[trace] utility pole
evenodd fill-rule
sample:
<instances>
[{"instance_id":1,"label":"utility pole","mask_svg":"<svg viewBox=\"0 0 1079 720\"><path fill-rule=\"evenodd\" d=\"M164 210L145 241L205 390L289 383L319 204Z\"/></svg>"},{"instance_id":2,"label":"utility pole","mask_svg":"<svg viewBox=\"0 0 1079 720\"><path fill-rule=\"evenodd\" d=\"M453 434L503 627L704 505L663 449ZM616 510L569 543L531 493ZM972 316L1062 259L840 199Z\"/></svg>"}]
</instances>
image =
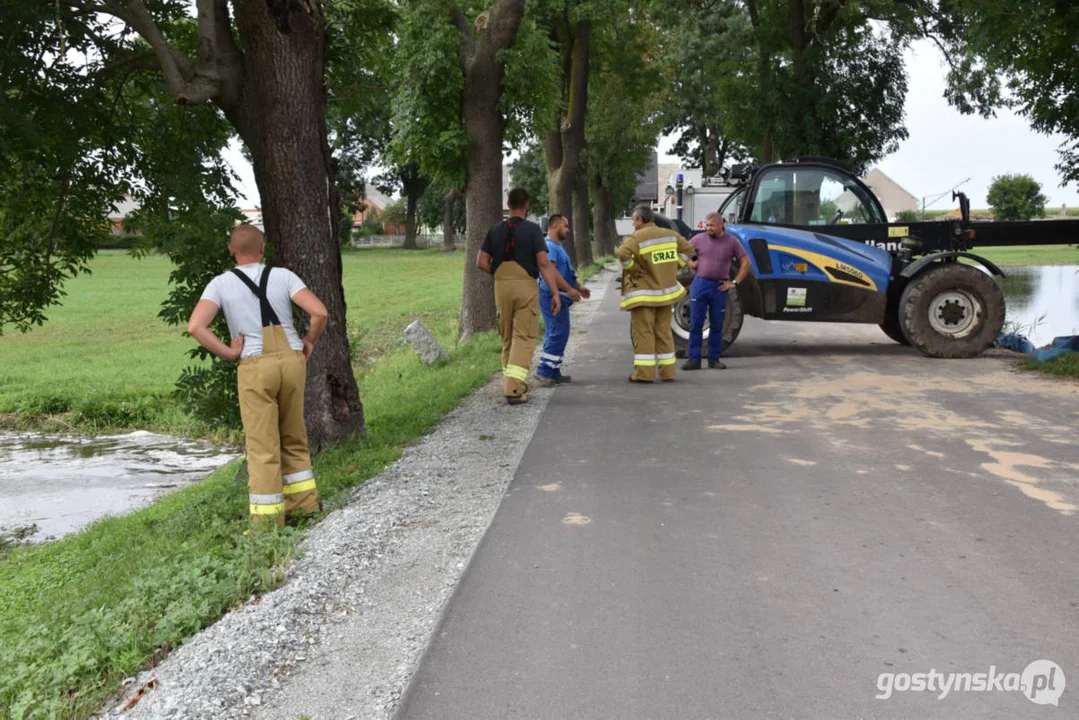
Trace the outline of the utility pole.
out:
<instances>
[{"instance_id":1,"label":"utility pole","mask_svg":"<svg viewBox=\"0 0 1079 720\"><path fill-rule=\"evenodd\" d=\"M922 198L922 221L926 221L927 198L933 198L928 204L930 206L972 179L968 177L952 187L950 189L935 195L923 196Z\"/></svg>"}]
</instances>

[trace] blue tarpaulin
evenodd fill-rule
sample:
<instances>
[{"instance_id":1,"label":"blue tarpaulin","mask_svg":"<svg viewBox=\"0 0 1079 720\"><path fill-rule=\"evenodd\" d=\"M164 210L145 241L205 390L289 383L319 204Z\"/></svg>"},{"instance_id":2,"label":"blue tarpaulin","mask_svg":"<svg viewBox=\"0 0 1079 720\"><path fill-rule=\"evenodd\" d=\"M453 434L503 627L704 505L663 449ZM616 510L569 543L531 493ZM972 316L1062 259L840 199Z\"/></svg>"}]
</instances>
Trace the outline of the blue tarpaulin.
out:
<instances>
[{"instance_id":1,"label":"blue tarpaulin","mask_svg":"<svg viewBox=\"0 0 1079 720\"><path fill-rule=\"evenodd\" d=\"M1012 333L1008 334L1000 333L994 345L1001 348L1018 352L1028 355L1035 361L1046 362L1066 353L1073 352L1079 352L1079 336L1063 336L1055 338L1049 346L1039 349L1034 346L1032 342L1022 335Z\"/></svg>"}]
</instances>

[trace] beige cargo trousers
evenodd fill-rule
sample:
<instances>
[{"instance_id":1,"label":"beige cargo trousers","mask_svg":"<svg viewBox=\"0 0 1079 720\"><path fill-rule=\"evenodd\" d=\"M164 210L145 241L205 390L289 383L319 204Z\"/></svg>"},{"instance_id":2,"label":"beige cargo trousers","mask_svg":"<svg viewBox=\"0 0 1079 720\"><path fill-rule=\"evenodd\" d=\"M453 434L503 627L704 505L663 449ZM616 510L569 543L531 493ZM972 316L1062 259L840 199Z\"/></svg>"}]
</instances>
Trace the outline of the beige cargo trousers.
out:
<instances>
[{"instance_id":1,"label":"beige cargo trousers","mask_svg":"<svg viewBox=\"0 0 1079 720\"><path fill-rule=\"evenodd\" d=\"M238 371L239 402L245 435L249 478L249 511L252 522L270 520L282 526L286 517L319 510L319 499L311 463L304 417L304 396L306 376L306 363L303 352L292 349L280 324L262 328L262 355L240 359Z\"/></svg>"},{"instance_id":2,"label":"beige cargo trousers","mask_svg":"<svg viewBox=\"0 0 1079 720\"><path fill-rule=\"evenodd\" d=\"M500 264L494 274L495 294L499 333L502 340L502 360L504 393L509 401L527 401L527 386L526 381L537 340L539 326L538 283L521 265L512 261L505 261Z\"/></svg>"}]
</instances>

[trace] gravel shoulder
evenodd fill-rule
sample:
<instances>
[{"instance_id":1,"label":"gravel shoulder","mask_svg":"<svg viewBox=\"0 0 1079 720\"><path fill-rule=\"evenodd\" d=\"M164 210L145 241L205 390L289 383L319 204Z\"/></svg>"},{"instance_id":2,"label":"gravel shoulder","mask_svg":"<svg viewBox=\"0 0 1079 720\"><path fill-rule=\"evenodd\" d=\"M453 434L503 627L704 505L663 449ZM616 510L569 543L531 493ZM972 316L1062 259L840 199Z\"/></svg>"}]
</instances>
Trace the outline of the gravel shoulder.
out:
<instances>
[{"instance_id":1,"label":"gravel shoulder","mask_svg":"<svg viewBox=\"0 0 1079 720\"><path fill-rule=\"evenodd\" d=\"M349 503L312 528L282 587L244 604L176 650L160 665L129 680L127 692L98 718L252 718L390 719L436 627L441 612L496 511L554 389L532 388L528 405L512 408L503 403L498 377L463 402L389 468L352 492ZM573 306L573 335L586 331L612 282L613 271L603 270L588 282L593 298ZM130 711L122 712L132 696L155 681ZM572 336L566 355L571 371L575 347Z\"/></svg>"}]
</instances>

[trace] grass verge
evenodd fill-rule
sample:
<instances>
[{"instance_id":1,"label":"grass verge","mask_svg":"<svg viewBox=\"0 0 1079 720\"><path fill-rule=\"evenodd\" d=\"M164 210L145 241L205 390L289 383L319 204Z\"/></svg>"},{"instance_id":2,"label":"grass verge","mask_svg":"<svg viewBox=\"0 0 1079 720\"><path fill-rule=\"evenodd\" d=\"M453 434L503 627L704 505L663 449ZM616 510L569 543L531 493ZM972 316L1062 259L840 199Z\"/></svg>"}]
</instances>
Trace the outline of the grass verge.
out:
<instances>
[{"instance_id":1,"label":"grass verge","mask_svg":"<svg viewBox=\"0 0 1079 720\"><path fill-rule=\"evenodd\" d=\"M83 532L43 546L13 548L0 557L0 716L14 718L86 718L119 689L121 680L156 660L254 593L265 592L278 585L282 565L294 556L303 532L291 529L242 535L247 526L245 485L234 480L236 465L230 465L201 482L127 516L100 521ZM458 402L489 379L499 366L499 341L489 332L452 351L450 362L428 368L408 348L395 349L360 379L369 427L366 438L322 452L314 462L320 490L331 506L343 502L348 489L377 474Z\"/></svg>"},{"instance_id":2,"label":"grass verge","mask_svg":"<svg viewBox=\"0 0 1079 720\"><path fill-rule=\"evenodd\" d=\"M1046 362L1041 362L1033 360L1024 360L1019 363L1020 369L1028 371L1044 373L1058 377L1075 379L1079 379L1079 353L1068 353Z\"/></svg>"},{"instance_id":3,"label":"grass verge","mask_svg":"<svg viewBox=\"0 0 1079 720\"><path fill-rule=\"evenodd\" d=\"M87 718L118 690L124 678L152 663L249 596L272 589L281 581L280 570L295 554L304 530L288 529L242 536L247 526L246 488L231 465L143 510L98 522L84 531L43 546L15 547L0 551L0 718ZM357 353L358 380L368 425L367 437L321 453L314 461L320 491L330 507L343 503L349 489L382 471L407 446L499 369L500 342L493 333L479 335L466 345L454 347L464 255L387 249L346 253L344 261L350 338ZM160 257L137 261L123 254L107 253L94 260L94 275L69 284L67 304L51 313L49 325L26 335L5 336L0 352L0 412L17 413L16 424L28 415L54 413L64 427L76 430L135 427L191 434L200 432L176 408L169 393L192 341L155 318L166 289L168 261ZM450 351L451 361L429 367L396 341L406 324L418 317Z\"/></svg>"}]
</instances>

